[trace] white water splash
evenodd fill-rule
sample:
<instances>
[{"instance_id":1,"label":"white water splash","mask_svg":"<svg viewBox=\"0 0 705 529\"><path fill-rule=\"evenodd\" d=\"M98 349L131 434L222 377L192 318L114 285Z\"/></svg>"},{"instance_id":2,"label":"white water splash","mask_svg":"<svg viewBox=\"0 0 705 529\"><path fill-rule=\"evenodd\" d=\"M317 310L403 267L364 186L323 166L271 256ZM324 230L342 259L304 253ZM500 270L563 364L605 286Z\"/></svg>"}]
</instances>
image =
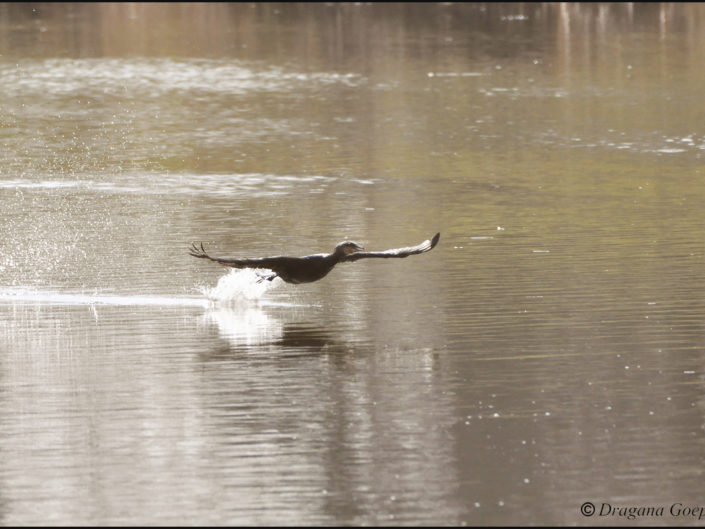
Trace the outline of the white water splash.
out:
<instances>
[{"instance_id":1,"label":"white water splash","mask_svg":"<svg viewBox=\"0 0 705 529\"><path fill-rule=\"evenodd\" d=\"M261 298L266 292L282 283L281 279L277 278L272 281L259 281L260 277L255 270L249 269L232 269L229 273L221 277L215 287L201 287L200 290L210 301L217 302L236 302L246 300L253 300Z\"/></svg>"},{"instance_id":2,"label":"white water splash","mask_svg":"<svg viewBox=\"0 0 705 529\"><path fill-rule=\"evenodd\" d=\"M233 269L229 273L220 278L215 287L199 287L200 292L208 299L188 296L132 295L96 292L88 293L63 292L39 290L29 287L14 287L0 288L0 303L38 303L52 305L102 305L125 306L199 306L207 309L215 305L252 305L251 300L259 300L265 292L282 284L281 279L257 282L260 276L252 269L239 270ZM274 303L270 305L294 306L288 303Z\"/></svg>"}]
</instances>

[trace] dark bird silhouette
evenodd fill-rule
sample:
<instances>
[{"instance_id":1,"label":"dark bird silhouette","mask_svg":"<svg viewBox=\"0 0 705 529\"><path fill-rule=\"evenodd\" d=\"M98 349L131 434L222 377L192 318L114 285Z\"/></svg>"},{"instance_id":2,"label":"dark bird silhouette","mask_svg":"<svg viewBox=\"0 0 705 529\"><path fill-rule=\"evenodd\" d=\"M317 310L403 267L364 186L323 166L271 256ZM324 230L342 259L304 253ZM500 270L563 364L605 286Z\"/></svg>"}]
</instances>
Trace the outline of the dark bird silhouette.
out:
<instances>
[{"instance_id":1,"label":"dark bird silhouette","mask_svg":"<svg viewBox=\"0 0 705 529\"><path fill-rule=\"evenodd\" d=\"M437 233L434 237L415 246L376 252L365 252L363 247L353 241L345 241L338 244L331 254L316 254L299 257L280 256L260 258L244 259L220 258L207 255L202 242L199 247L194 243L191 247L189 253L194 257L207 259L225 266L236 268L245 268L268 269L273 272L269 274L260 274L259 282L266 280L270 281L279 276L283 281L294 284L313 282L323 278L329 273L336 264L343 262L352 262L366 258L404 258L408 256L427 252L434 248L439 240L441 233Z\"/></svg>"}]
</instances>

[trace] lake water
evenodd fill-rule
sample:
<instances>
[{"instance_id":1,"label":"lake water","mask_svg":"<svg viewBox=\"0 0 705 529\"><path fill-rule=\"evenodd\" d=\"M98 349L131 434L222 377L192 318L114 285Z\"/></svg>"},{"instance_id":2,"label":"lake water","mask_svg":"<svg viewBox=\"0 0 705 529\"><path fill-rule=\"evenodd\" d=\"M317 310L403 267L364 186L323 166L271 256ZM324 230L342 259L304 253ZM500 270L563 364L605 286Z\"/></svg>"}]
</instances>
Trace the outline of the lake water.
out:
<instances>
[{"instance_id":1,"label":"lake water","mask_svg":"<svg viewBox=\"0 0 705 529\"><path fill-rule=\"evenodd\" d=\"M0 525L328 524L358 525L699 524L697 516L670 513L670 506L705 507L705 68L705 7L697 4L461 4L457 5L5 4L0 16ZM248 257L325 252L349 238L375 251L416 244L440 231L440 244L429 253L400 260L368 260L340 265L316 284L257 283L255 272L232 270L188 256L190 242L202 242L213 255ZM664 514L627 518L627 507L664 507ZM585 501L595 505L593 517L580 513Z\"/></svg>"}]
</instances>

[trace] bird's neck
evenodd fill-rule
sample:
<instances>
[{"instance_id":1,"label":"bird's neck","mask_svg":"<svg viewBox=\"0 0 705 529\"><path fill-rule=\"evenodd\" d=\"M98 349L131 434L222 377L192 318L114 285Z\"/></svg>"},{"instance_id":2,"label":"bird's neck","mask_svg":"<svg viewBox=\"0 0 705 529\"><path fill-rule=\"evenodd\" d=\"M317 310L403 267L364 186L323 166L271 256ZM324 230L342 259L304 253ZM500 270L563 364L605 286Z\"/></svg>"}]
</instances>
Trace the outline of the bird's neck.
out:
<instances>
[{"instance_id":1,"label":"bird's neck","mask_svg":"<svg viewBox=\"0 0 705 529\"><path fill-rule=\"evenodd\" d=\"M325 258L335 264L341 261L342 261L346 254L344 250L340 249L335 249L337 250L330 254Z\"/></svg>"}]
</instances>

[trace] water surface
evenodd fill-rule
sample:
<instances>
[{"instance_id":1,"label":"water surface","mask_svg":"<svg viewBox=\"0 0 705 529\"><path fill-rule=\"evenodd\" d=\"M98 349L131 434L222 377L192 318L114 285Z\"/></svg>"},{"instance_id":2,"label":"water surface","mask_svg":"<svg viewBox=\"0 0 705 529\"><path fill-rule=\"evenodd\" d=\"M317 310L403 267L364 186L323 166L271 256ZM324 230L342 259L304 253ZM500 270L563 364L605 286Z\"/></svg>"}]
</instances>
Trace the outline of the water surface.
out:
<instances>
[{"instance_id":1,"label":"water surface","mask_svg":"<svg viewBox=\"0 0 705 529\"><path fill-rule=\"evenodd\" d=\"M210 524L424 524L632 524L625 516L583 516L580 505L665 506L665 516L638 518L642 524L697 524L697 519L668 515L670 504L703 504L704 432L705 191L702 104L705 11L697 4L232 5L228 4L10 4L0 7L0 144L0 521L3 525ZM232 271L188 256L189 243L200 240L215 255L248 257L325 252L349 238L373 250L416 244L440 231L442 240L432 252L402 260L369 260L339 266L320 282L307 285L259 282L253 271Z\"/></svg>"}]
</instances>

